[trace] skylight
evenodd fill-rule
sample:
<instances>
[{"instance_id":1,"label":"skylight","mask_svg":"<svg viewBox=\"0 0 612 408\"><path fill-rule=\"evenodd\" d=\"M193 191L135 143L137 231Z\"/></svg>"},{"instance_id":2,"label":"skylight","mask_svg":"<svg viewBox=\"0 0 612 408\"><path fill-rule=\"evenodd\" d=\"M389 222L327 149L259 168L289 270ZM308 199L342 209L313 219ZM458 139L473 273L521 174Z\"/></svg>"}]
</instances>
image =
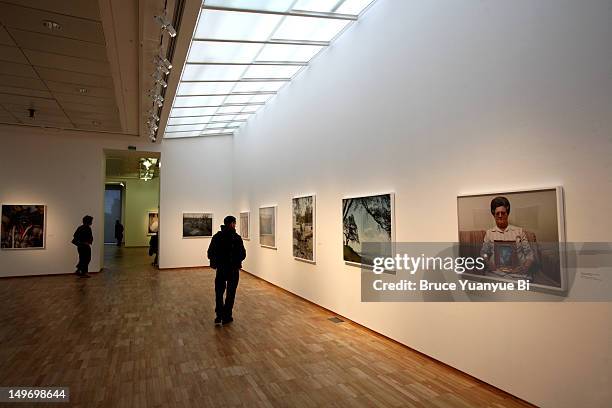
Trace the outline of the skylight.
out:
<instances>
[{"instance_id":1,"label":"skylight","mask_svg":"<svg viewBox=\"0 0 612 408\"><path fill-rule=\"evenodd\" d=\"M202 6L190 48L164 134L164 138L191 137L217 135L231 135L301 71L306 67L311 59L326 47L375 0L205 0Z\"/></svg>"}]
</instances>

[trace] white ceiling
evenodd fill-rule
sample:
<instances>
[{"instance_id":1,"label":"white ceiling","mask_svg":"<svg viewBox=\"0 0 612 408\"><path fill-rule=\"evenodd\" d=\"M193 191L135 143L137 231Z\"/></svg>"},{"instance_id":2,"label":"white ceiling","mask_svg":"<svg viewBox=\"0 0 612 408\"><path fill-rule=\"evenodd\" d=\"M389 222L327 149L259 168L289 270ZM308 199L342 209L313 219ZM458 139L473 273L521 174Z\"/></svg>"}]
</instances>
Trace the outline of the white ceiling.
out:
<instances>
[{"instance_id":1,"label":"white ceiling","mask_svg":"<svg viewBox=\"0 0 612 408\"><path fill-rule=\"evenodd\" d=\"M141 48L139 44L143 36L140 23L141 11L138 0L0 0L0 123L126 134L138 136L140 124L140 70ZM62 27L58 30L50 30L43 25L43 21L54 21ZM30 119L28 109L36 109L34 117Z\"/></svg>"}]
</instances>

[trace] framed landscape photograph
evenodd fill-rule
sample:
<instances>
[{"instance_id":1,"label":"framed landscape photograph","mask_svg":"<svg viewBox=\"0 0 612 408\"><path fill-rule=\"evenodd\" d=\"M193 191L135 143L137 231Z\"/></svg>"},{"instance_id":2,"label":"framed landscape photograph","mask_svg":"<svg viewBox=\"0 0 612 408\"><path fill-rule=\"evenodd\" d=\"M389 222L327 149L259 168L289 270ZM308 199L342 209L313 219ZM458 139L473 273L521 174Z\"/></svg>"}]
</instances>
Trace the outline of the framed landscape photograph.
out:
<instances>
[{"instance_id":1,"label":"framed landscape photograph","mask_svg":"<svg viewBox=\"0 0 612 408\"><path fill-rule=\"evenodd\" d=\"M157 211L149 211L148 214L148 220L147 235L151 236L157 233L159 229L159 216Z\"/></svg>"},{"instance_id":2,"label":"framed landscape photograph","mask_svg":"<svg viewBox=\"0 0 612 408\"><path fill-rule=\"evenodd\" d=\"M3 204L1 210L0 245L1 249L45 249L46 220L46 206L34 204Z\"/></svg>"},{"instance_id":3,"label":"framed landscape photograph","mask_svg":"<svg viewBox=\"0 0 612 408\"><path fill-rule=\"evenodd\" d=\"M213 233L213 214L204 212L183 212L182 216L183 234L182 233L183 238L189 238L212 237Z\"/></svg>"},{"instance_id":4,"label":"framed landscape photograph","mask_svg":"<svg viewBox=\"0 0 612 408\"><path fill-rule=\"evenodd\" d=\"M387 257L392 256L394 236L394 193L383 194L359 197L344 198L342 202L343 238L343 260L349 264L373 266L373 258L381 256Z\"/></svg>"},{"instance_id":5,"label":"framed landscape photograph","mask_svg":"<svg viewBox=\"0 0 612 408\"><path fill-rule=\"evenodd\" d=\"M260 246L269 248L276 249L276 223L277 206L266 206L259 208L259 224Z\"/></svg>"},{"instance_id":6,"label":"framed landscape photograph","mask_svg":"<svg viewBox=\"0 0 612 408\"><path fill-rule=\"evenodd\" d=\"M248 212L240 212L239 225L240 230L240 234L243 240L250 240L250 212L246 211Z\"/></svg>"},{"instance_id":7,"label":"framed landscape photograph","mask_svg":"<svg viewBox=\"0 0 612 408\"><path fill-rule=\"evenodd\" d=\"M292 219L293 241L293 255L295 259L311 262L315 263L315 195L296 197L292 199Z\"/></svg>"},{"instance_id":8,"label":"framed landscape photograph","mask_svg":"<svg viewBox=\"0 0 612 408\"><path fill-rule=\"evenodd\" d=\"M554 187L533 190L513 191L503 191L491 193L459 196L457 200L460 257L482 257L485 261L485 271L464 273L464 277L482 280L501 280L505 281L530 280L530 288L556 292L566 291L567 283L564 255L565 230L563 192L561 187Z\"/></svg>"}]
</instances>

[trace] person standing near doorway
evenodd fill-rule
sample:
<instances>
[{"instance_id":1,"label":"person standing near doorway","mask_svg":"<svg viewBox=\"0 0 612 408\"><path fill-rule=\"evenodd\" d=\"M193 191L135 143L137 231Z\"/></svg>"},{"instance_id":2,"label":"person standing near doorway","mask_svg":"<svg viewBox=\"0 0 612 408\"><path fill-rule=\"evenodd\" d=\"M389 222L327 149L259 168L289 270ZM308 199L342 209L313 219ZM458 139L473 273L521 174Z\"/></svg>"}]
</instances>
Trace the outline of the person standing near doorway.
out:
<instances>
[{"instance_id":1,"label":"person standing near doorway","mask_svg":"<svg viewBox=\"0 0 612 408\"><path fill-rule=\"evenodd\" d=\"M93 221L93 217L87 215L82 218L83 224L77 228L74 234L72 243L77 246L79 261L77 265L77 270L74 272L80 277L89 278L88 270L88 266L91 260L91 246L93 242L93 237L91 227Z\"/></svg>"},{"instance_id":2,"label":"person standing near doorway","mask_svg":"<svg viewBox=\"0 0 612 408\"><path fill-rule=\"evenodd\" d=\"M120 247L123 241L124 231L124 227L120 222L119 220L116 220L115 227L115 231L114 235L117 242L117 246Z\"/></svg>"},{"instance_id":3,"label":"person standing near doorway","mask_svg":"<svg viewBox=\"0 0 612 408\"><path fill-rule=\"evenodd\" d=\"M218 232L214 235L209 246L207 255L210 260L210 266L216 270L215 287L215 295L216 305L215 309L216 317L214 321L215 325L230 324L233 320L232 312L239 279L239 271L242 266L242 262L246 257L246 251L241 237L236 231L236 218L230 215L224 218L224 224ZM226 291L225 302L223 297Z\"/></svg>"}]
</instances>

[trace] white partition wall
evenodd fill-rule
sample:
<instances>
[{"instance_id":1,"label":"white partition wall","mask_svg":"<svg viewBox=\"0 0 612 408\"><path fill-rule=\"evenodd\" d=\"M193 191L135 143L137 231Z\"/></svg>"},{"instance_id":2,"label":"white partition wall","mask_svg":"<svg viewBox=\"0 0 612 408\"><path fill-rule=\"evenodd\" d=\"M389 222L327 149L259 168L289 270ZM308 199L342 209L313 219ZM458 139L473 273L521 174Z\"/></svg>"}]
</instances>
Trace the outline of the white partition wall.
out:
<instances>
[{"instance_id":1,"label":"white partition wall","mask_svg":"<svg viewBox=\"0 0 612 408\"><path fill-rule=\"evenodd\" d=\"M170 268L204 266L209 264L206 253L211 238L206 237L183 239L182 234L182 213L206 212L213 214L213 234L220 229L224 217L231 213L232 173L234 166L232 151L232 138L222 136L220 137L192 138L165 140L162 146L162 161L160 187L160 268ZM238 218L238 212L232 214Z\"/></svg>"},{"instance_id":2,"label":"white partition wall","mask_svg":"<svg viewBox=\"0 0 612 408\"><path fill-rule=\"evenodd\" d=\"M149 145L145 147L130 137L74 131L46 130L31 127L0 126L0 172L2 179L0 183L0 203L19 204L43 204L47 205L46 226L46 245L44 250L0 250L0 277L70 273L74 272L77 261L76 247L70 243L75 229L81 224L83 216L87 214L94 217L92 229L94 240L89 271L97 272L103 265L103 246L105 162L104 149L127 149L127 145L137 145L138 150L155 150L160 147Z\"/></svg>"},{"instance_id":3,"label":"white partition wall","mask_svg":"<svg viewBox=\"0 0 612 408\"><path fill-rule=\"evenodd\" d=\"M612 198L612 81L611 68L612 9L609 1L575 1L449 2L380 0L305 71L263 108L234 138L233 212L251 210L251 236L258 237L257 208L268 203L278 203L277 251L260 247L257 238L247 242L246 270L303 297L526 400L544 407L607 406L612 399L610 350L612 306L608 303L362 303L360 299L360 270L342 262L342 197L395 191L396 240L402 242L457 241L456 196L463 194L557 186L565 187L567 241L612 241L612 221L607 216ZM317 264L300 263L292 258L291 197L316 193Z\"/></svg>"}]
</instances>

